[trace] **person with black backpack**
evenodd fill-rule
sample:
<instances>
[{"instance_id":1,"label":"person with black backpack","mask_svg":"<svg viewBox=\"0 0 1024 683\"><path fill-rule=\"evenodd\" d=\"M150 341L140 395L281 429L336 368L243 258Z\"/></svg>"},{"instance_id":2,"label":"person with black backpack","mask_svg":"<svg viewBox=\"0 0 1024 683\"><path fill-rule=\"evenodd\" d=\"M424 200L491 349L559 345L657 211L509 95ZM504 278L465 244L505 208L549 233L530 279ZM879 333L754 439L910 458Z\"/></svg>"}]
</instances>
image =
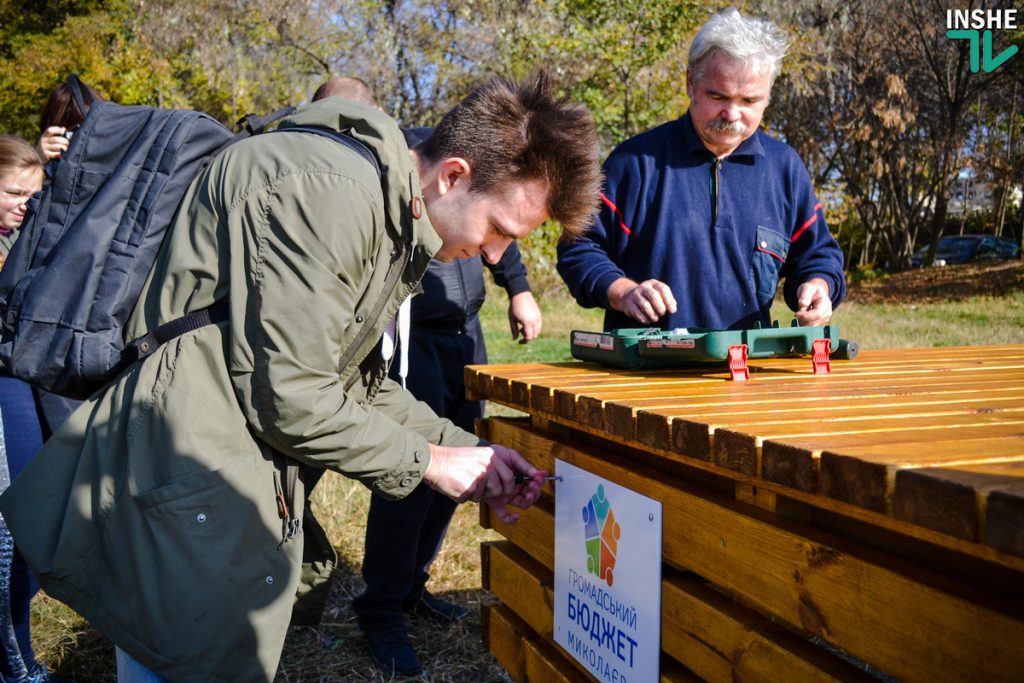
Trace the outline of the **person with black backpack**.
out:
<instances>
[{"instance_id":1,"label":"person with black backpack","mask_svg":"<svg viewBox=\"0 0 1024 683\"><path fill-rule=\"evenodd\" d=\"M423 482L458 501L484 501L508 523L538 498L544 473L512 449L484 442L438 417L389 378L381 351L383 331L403 300L415 290L432 257L444 260L480 254L494 263L513 240L524 237L550 216L571 236L585 230L596 212L600 182L595 124L586 108L557 98L548 76L540 73L522 84L496 79L481 85L445 117L422 147L410 152L395 121L371 107L332 97L299 109L274 131L232 145L215 156L188 189L123 335L141 354L79 408L1 498L0 508L45 591L73 607L116 644L122 665L175 681L269 681L274 678L299 583L306 541L317 534L305 498L326 468L360 480L374 491L397 500ZM151 334L162 325L203 310L207 319L168 337ZM318 132L325 129L353 137L369 156ZM77 133L67 156L75 157Z\"/></svg>"}]
</instances>

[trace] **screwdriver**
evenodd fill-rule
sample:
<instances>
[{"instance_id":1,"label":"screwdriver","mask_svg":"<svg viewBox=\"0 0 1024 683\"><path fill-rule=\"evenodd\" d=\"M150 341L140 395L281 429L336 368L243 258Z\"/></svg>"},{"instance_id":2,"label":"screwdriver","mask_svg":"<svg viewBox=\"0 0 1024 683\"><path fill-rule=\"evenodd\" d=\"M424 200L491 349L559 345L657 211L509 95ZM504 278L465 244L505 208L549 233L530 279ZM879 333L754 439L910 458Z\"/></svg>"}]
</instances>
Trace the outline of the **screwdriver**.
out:
<instances>
[{"instance_id":1,"label":"screwdriver","mask_svg":"<svg viewBox=\"0 0 1024 683\"><path fill-rule=\"evenodd\" d=\"M532 478L522 473L517 472L514 476L514 482L517 484L521 484L526 483L532 479ZM544 478L545 481L561 481L563 477L555 475L551 475Z\"/></svg>"}]
</instances>

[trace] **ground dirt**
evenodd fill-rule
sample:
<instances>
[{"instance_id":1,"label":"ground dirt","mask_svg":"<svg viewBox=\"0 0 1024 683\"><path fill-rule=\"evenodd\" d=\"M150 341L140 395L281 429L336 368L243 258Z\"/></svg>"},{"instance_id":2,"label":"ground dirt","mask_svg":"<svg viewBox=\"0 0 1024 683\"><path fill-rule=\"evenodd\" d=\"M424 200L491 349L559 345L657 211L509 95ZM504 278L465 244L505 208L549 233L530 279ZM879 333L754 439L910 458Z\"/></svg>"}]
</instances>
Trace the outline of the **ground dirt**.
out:
<instances>
[{"instance_id":1,"label":"ground dirt","mask_svg":"<svg viewBox=\"0 0 1024 683\"><path fill-rule=\"evenodd\" d=\"M1016 260L984 265L970 264L912 269L908 271L862 282L848 288L847 300L862 303L924 303L962 299L974 296L1001 296L1017 291L1024 291L1024 262Z\"/></svg>"}]
</instances>

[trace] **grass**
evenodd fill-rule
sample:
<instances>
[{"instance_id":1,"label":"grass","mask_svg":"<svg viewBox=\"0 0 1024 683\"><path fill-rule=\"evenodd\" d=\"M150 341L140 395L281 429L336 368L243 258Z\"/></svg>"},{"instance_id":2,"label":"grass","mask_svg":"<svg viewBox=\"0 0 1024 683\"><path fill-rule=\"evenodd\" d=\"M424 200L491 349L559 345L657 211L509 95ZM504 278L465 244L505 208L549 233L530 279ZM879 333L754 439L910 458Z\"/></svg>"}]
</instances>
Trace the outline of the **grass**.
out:
<instances>
[{"instance_id":1,"label":"grass","mask_svg":"<svg viewBox=\"0 0 1024 683\"><path fill-rule=\"evenodd\" d=\"M376 671L364 651L350 606L351 598L361 590L360 566L369 492L361 485L329 472L314 493L314 508L337 547L340 559L329 602L320 628L291 628L277 678L277 682L394 681ZM447 542L433 566L430 590L470 609L469 619L447 630L419 620L412 623L411 637L429 673L418 679L442 682L505 682L509 679L481 643L478 604L492 599L480 586L479 544L497 535L479 527L477 505L467 504L459 507L449 529ZM997 343L1024 343L1024 292L997 298L976 297L962 301L923 305L846 303L837 310L834 320L844 337L857 340L863 348L919 347ZM71 610L42 594L33 602L33 636L39 657L62 675L81 683L114 682L112 647ZM570 360L567 340L571 329L601 329L602 312L581 309L566 297L551 296L541 302L545 328L541 338L525 346L510 340L504 294L491 292L482 315L492 363L546 362ZM793 316L778 303L772 313L785 325ZM498 406L489 406L489 414L508 414Z\"/></svg>"},{"instance_id":2,"label":"grass","mask_svg":"<svg viewBox=\"0 0 1024 683\"><path fill-rule=\"evenodd\" d=\"M863 349L870 348L874 349L1024 343L1024 292L1018 291L1003 297L974 297L958 301L949 301L919 305L911 303L862 304L854 302L843 303L837 310L833 321L839 326L841 336L857 340Z\"/></svg>"}]
</instances>

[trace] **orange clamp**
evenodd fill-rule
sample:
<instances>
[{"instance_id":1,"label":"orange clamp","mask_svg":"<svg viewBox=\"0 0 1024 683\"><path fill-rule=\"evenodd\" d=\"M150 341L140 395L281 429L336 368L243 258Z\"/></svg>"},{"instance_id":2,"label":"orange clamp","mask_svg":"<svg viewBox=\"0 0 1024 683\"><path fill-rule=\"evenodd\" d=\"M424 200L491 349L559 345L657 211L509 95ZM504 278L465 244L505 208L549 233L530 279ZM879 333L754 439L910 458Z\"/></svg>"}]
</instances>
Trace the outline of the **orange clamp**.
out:
<instances>
[{"instance_id":1,"label":"orange clamp","mask_svg":"<svg viewBox=\"0 0 1024 683\"><path fill-rule=\"evenodd\" d=\"M728 361L730 374L732 381L744 381L749 379L749 370L747 364L748 353L746 344L730 345L728 352Z\"/></svg>"},{"instance_id":2,"label":"orange clamp","mask_svg":"<svg viewBox=\"0 0 1024 683\"><path fill-rule=\"evenodd\" d=\"M828 374L831 372L830 357L830 339L826 338L813 339L812 346L812 356L813 370L814 374Z\"/></svg>"}]
</instances>

